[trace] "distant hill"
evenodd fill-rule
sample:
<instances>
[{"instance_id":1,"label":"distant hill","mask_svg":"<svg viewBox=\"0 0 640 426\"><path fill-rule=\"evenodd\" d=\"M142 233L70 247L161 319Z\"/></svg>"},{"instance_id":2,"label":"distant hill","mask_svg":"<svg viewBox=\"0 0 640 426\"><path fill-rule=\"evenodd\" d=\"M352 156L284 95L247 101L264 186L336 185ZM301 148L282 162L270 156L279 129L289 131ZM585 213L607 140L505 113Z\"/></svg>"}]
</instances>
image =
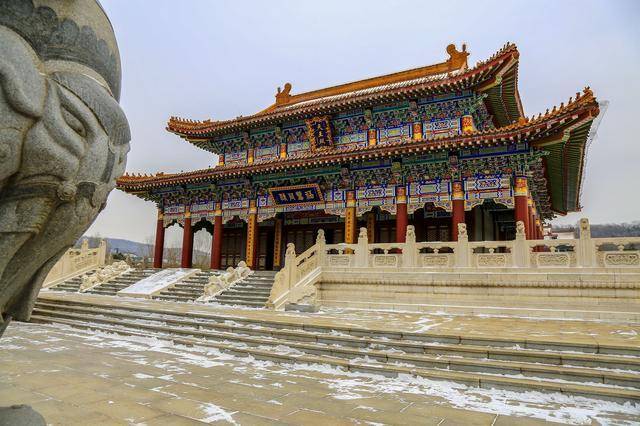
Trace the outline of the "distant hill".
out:
<instances>
[{"instance_id":1,"label":"distant hill","mask_svg":"<svg viewBox=\"0 0 640 426\"><path fill-rule=\"evenodd\" d=\"M108 249L112 253L132 254L139 257L149 257L153 256L153 246L149 244L136 242L130 240L115 238L107 238L92 236L83 236L78 241L75 246L79 248L83 239L89 239L89 248L94 248L98 246L101 239L106 240ZM177 251L178 258L180 254L180 248L169 248L165 247L165 256L167 256L169 252ZM210 254L194 250L194 256L207 256Z\"/></svg>"},{"instance_id":2,"label":"distant hill","mask_svg":"<svg viewBox=\"0 0 640 426\"><path fill-rule=\"evenodd\" d=\"M640 221L635 221L630 223L593 224L591 224L591 236L594 238L623 237L636 237L640 236ZM578 234L577 225L567 225L563 226L552 226L552 232L573 232L577 238Z\"/></svg>"},{"instance_id":3,"label":"distant hill","mask_svg":"<svg viewBox=\"0 0 640 426\"><path fill-rule=\"evenodd\" d=\"M152 246L148 244L135 242L129 240L113 238L106 238L109 250L113 253L134 254L138 256L142 256L148 254L152 252Z\"/></svg>"},{"instance_id":4,"label":"distant hill","mask_svg":"<svg viewBox=\"0 0 640 426\"><path fill-rule=\"evenodd\" d=\"M137 256L142 256L151 252L152 245L146 244L124 239L112 238L105 238L93 236L83 236L76 243L75 247L80 247L82 240L87 239L89 240L89 247L94 248L98 246L100 240L103 239L107 241L108 250L113 253L133 254Z\"/></svg>"}]
</instances>

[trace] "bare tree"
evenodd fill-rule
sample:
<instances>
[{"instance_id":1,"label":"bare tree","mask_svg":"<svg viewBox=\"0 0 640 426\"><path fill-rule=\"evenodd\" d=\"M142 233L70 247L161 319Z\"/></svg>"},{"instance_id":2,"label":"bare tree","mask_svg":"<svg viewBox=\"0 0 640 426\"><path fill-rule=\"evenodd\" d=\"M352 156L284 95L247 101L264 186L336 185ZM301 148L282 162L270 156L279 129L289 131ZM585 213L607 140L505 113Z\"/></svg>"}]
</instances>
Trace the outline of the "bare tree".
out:
<instances>
[{"instance_id":1,"label":"bare tree","mask_svg":"<svg viewBox=\"0 0 640 426\"><path fill-rule=\"evenodd\" d=\"M141 254L143 259L142 263L144 268L147 268L153 265L153 259L155 251L155 240L153 236L146 236L144 243L146 243L142 247Z\"/></svg>"}]
</instances>

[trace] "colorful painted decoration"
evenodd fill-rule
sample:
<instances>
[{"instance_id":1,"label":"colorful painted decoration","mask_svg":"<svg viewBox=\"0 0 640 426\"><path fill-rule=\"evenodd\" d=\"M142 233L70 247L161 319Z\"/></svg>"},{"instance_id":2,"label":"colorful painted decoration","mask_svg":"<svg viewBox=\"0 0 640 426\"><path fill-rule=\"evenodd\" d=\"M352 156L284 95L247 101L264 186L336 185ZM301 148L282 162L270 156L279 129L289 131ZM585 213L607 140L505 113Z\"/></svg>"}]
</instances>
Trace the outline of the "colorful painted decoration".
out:
<instances>
[{"instance_id":1,"label":"colorful painted decoration","mask_svg":"<svg viewBox=\"0 0 640 426\"><path fill-rule=\"evenodd\" d=\"M516 176L515 178L515 182L514 195L517 196L527 196L528 194L528 187L527 178L524 176Z\"/></svg>"},{"instance_id":2,"label":"colorful painted decoration","mask_svg":"<svg viewBox=\"0 0 640 426\"><path fill-rule=\"evenodd\" d=\"M225 153L224 158L224 162L226 165L241 164L246 164L247 160L247 153L246 149L241 151L237 151L233 152Z\"/></svg>"},{"instance_id":3,"label":"colorful painted decoration","mask_svg":"<svg viewBox=\"0 0 640 426\"><path fill-rule=\"evenodd\" d=\"M429 122L425 123L424 130L424 137L427 139L432 139L441 136L454 136L460 133L460 118L455 118L453 119L436 120Z\"/></svg>"},{"instance_id":4,"label":"colorful painted decoration","mask_svg":"<svg viewBox=\"0 0 640 426\"><path fill-rule=\"evenodd\" d=\"M474 123L473 121L473 117L470 115L465 115L461 118L462 128L462 133L466 134L475 131Z\"/></svg>"}]
</instances>

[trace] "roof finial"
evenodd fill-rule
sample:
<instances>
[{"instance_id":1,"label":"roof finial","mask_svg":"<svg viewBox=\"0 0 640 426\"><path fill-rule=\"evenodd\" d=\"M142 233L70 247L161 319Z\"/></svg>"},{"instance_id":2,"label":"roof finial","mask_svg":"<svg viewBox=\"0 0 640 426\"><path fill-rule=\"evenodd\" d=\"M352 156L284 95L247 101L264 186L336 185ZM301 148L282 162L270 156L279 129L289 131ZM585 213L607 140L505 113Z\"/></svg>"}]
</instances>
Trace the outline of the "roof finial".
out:
<instances>
[{"instance_id":1,"label":"roof finial","mask_svg":"<svg viewBox=\"0 0 640 426\"><path fill-rule=\"evenodd\" d=\"M447 61L451 71L463 68L467 69L467 59L469 54L466 50L466 44L462 44L462 51L458 51L454 43L447 45L446 51L450 57Z\"/></svg>"},{"instance_id":2,"label":"roof finial","mask_svg":"<svg viewBox=\"0 0 640 426\"><path fill-rule=\"evenodd\" d=\"M278 86L277 93L275 96L276 98L276 106L284 105L288 103L289 103L291 97L290 92L292 88L292 87L291 83L287 82L284 86L284 90L281 90L280 86L279 88Z\"/></svg>"}]
</instances>

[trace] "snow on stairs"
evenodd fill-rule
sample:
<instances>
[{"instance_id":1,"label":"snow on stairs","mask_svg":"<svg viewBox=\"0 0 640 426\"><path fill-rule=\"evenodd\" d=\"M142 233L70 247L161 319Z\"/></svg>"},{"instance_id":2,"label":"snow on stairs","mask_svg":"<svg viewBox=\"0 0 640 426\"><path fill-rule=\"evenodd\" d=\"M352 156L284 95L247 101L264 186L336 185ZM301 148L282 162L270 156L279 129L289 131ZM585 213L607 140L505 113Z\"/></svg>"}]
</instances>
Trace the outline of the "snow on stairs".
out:
<instances>
[{"instance_id":1,"label":"snow on stairs","mask_svg":"<svg viewBox=\"0 0 640 426\"><path fill-rule=\"evenodd\" d=\"M85 293L105 295L116 295L118 291L122 290L143 279L159 271L159 269L154 269L150 268L148 269L132 269L97 286L86 291Z\"/></svg>"},{"instance_id":2,"label":"snow on stairs","mask_svg":"<svg viewBox=\"0 0 640 426\"><path fill-rule=\"evenodd\" d=\"M254 271L252 274L223 291L215 297L214 302L227 305L237 305L241 306L263 308L268 300L273 283L276 271Z\"/></svg>"},{"instance_id":3,"label":"snow on stairs","mask_svg":"<svg viewBox=\"0 0 640 426\"><path fill-rule=\"evenodd\" d=\"M562 342L531 339L508 339L499 337L463 336L423 332L419 333L374 329L328 322L310 325L285 317L265 320L237 317L230 320L227 314L196 312L176 312L167 306L116 306L82 300L60 300L44 296L37 301L31 322L63 324L74 327L121 334L172 340L176 344L193 345L216 348L227 353L276 362L323 364L356 372L378 374L393 377L403 374L437 380L451 381L475 387L530 391L556 392L624 402L640 403L640 348L636 346Z\"/></svg>"},{"instance_id":4,"label":"snow on stairs","mask_svg":"<svg viewBox=\"0 0 640 426\"><path fill-rule=\"evenodd\" d=\"M183 302L190 302L194 301L203 295L205 286L212 275L222 273L222 271L216 270L210 271L201 271L178 282L169 288L160 292L160 294L152 297L153 299Z\"/></svg>"}]
</instances>

